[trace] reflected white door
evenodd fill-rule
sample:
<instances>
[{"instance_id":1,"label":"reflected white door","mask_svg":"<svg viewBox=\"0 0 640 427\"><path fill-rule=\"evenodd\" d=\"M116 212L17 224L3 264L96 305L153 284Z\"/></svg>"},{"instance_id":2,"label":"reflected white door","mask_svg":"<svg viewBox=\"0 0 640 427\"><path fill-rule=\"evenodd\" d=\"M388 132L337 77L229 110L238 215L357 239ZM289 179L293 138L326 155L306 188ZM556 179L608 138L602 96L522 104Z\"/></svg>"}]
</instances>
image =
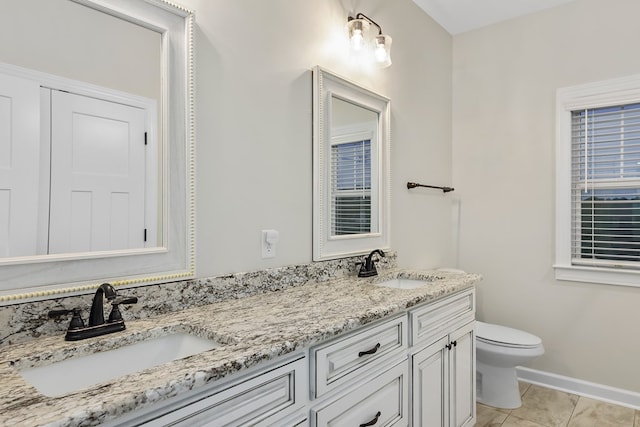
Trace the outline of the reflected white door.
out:
<instances>
[{"instance_id":1,"label":"reflected white door","mask_svg":"<svg viewBox=\"0 0 640 427\"><path fill-rule=\"evenodd\" d=\"M60 253L145 248L145 113L143 109L54 90L51 97L51 189L49 253Z\"/></svg>"},{"instance_id":2,"label":"reflected white door","mask_svg":"<svg viewBox=\"0 0 640 427\"><path fill-rule=\"evenodd\" d=\"M39 161L40 129L40 89L38 84L29 80L7 75L0 75L0 257L9 257L37 254Z\"/></svg>"}]
</instances>

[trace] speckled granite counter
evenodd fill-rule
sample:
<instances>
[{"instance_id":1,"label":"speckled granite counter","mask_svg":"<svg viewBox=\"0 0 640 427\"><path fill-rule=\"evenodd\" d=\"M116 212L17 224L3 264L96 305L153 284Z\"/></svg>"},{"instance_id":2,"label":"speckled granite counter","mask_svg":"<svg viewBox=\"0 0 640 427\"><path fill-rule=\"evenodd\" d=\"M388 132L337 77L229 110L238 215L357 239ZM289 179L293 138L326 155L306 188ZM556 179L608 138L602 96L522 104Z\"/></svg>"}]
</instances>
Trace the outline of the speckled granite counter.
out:
<instances>
[{"instance_id":1,"label":"speckled granite counter","mask_svg":"<svg viewBox=\"0 0 640 427\"><path fill-rule=\"evenodd\" d=\"M15 426L79 426L94 425L211 382L262 362L304 348L413 306L471 287L480 280L480 275L433 271L391 270L371 279L347 278L290 288L279 291L202 306L153 318L127 322L127 331L77 342L65 342L62 336L43 338L26 343L6 347L0 351L0 375L2 379L0 394L0 425ZM163 335L172 331L185 331L217 340L224 346L191 357L171 362L137 373L106 382L84 391L57 398L43 396L23 380L15 368L44 365L73 356L109 349L150 337ZM418 289L402 290L373 285L396 277L431 280L429 285Z\"/></svg>"}]
</instances>

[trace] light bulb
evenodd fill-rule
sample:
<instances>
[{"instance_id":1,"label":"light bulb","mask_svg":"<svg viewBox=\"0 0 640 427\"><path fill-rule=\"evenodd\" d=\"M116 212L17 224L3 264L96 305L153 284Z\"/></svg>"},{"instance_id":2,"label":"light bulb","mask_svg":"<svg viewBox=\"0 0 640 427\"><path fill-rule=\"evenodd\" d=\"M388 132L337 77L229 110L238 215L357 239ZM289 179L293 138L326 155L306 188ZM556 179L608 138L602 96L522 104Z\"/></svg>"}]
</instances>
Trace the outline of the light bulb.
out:
<instances>
[{"instance_id":1,"label":"light bulb","mask_svg":"<svg viewBox=\"0 0 640 427\"><path fill-rule=\"evenodd\" d=\"M376 62L379 66L383 68L387 67L391 65L390 51L392 40L390 36L381 34L375 37L375 41L374 58Z\"/></svg>"},{"instance_id":2,"label":"light bulb","mask_svg":"<svg viewBox=\"0 0 640 427\"><path fill-rule=\"evenodd\" d=\"M351 47L355 50L359 50L363 47L364 43L364 38L361 30L357 29L355 30L354 30L350 40L351 44Z\"/></svg>"},{"instance_id":3,"label":"light bulb","mask_svg":"<svg viewBox=\"0 0 640 427\"><path fill-rule=\"evenodd\" d=\"M368 34L370 25L368 22L361 19L350 19L347 23L346 27L350 45L352 51L357 52L363 50L367 42Z\"/></svg>"},{"instance_id":4,"label":"light bulb","mask_svg":"<svg viewBox=\"0 0 640 427\"><path fill-rule=\"evenodd\" d=\"M380 63L384 63L387 60L388 56L384 46L385 45L377 44L376 48L374 53L376 62Z\"/></svg>"}]
</instances>

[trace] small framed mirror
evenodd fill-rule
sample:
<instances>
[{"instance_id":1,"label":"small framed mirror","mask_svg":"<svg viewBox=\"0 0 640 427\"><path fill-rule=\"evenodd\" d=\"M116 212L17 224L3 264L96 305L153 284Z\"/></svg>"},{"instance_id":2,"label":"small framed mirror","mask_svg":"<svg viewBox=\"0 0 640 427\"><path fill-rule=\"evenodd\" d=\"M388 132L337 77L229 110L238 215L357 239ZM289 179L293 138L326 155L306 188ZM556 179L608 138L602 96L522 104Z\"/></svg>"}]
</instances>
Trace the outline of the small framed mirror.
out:
<instances>
[{"instance_id":1,"label":"small framed mirror","mask_svg":"<svg viewBox=\"0 0 640 427\"><path fill-rule=\"evenodd\" d=\"M390 242L390 99L334 74L320 67L314 67L313 74L314 113L313 118L314 136L313 149L313 257L315 261L340 258L364 254L374 249L389 249Z\"/></svg>"}]
</instances>

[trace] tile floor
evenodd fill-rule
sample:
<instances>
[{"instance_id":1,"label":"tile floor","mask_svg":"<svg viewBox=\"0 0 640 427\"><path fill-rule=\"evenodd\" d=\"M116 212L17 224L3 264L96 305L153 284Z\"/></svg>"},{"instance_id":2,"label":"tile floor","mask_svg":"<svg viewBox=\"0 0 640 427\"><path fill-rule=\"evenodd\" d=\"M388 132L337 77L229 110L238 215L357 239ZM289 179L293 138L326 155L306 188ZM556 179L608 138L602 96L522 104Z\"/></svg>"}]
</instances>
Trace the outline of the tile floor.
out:
<instances>
[{"instance_id":1,"label":"tile floor","mask_svg":"<svg viewBox=\"0 0 640 427\"><path fill-rule=\"evenodd\" d=\"M479 404L477 406L477 420L476 427L636 427L640 427L640 411L603 402L563 392L525 383L520 383L520 388L523 404L520 408L513 410L498 409Z\"/></svg>"}]
</instances>

